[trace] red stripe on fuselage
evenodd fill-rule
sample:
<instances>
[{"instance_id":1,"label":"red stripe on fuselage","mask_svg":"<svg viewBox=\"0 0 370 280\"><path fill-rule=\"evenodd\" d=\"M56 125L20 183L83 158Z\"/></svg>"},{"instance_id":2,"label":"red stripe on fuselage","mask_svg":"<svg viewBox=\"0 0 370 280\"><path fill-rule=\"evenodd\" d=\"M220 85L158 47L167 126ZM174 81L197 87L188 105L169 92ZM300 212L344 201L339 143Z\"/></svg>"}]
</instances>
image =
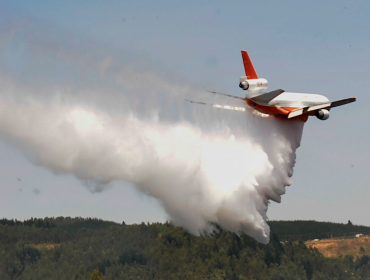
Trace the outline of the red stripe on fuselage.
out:
<instances>
[{"instance_id":1,"label":"red stripe on fuselage","mask_svg":"<svg viewBox=\"0 0 370 280\"><path fill-rule=\"evenodd\" d=\"M299 108L295 107L282 107L270 106L266 106L260 105L247 98L245 98L246 101L249 106L260 112L264 114L273 115L279 118L282 118L287 119L288 114L293 111ZM308 118L308 116L299 116L298 118L303 121L306 122Z\"/></svg>"}]
</instances>

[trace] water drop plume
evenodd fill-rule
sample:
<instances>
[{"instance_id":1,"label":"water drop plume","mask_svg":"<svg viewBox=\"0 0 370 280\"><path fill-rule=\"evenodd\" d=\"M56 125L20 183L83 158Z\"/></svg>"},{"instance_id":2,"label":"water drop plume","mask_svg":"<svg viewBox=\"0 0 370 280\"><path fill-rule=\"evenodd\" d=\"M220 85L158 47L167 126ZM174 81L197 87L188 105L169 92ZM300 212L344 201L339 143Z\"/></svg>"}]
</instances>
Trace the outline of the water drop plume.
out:
<instances>
[{"instance_id":1,"label":"water drop plume","mask_svg":"<svg viewBox=\"0 0 370 280\"><path fill-rule=\"evenodd\" d=\"M295 161L295 150L299 146L303 125L300 121L283 121L272 118L262 118L249 112L233 119L240 122L237 129L224 128L220 131L203 132L199 127L184 121L172 124L163 124L156 120L142 121L134 117L112 115L89 107L62 105L45 106L40 104L24 105L0 102L0 134L22 149L35 164L45 166L58 173L72 173L80 179L94 182L94 190L102 190L106 184L113 180L125 180L133 183L143 192L158 199L174 224L185 227L189 232L196 234L211 233L214 229L214 224L218 224L224 229L239 233L245 232L264 244L269 241L269 228L266 222L266 214L269 200L280 202L281 195L285 193L285 186L289 185Z\"/></svg>"},{"instance_id":2,"label":"water drop plume","mask_svg":"<svg viewBox=\"0 0 370 280\"><path fill-rule=\"evenodd\" d=\"M183 227L193 234L213 233L216 224L227 230L238 233L243 232L264 243L269 242L269 227L266 222L269 200L280 202L286 186L290 185L296 156L295 152L300 143L303 127L303 122L278 120L272 117L263 117L250 110L246 112L233 112L185 103L185 98L218 103L222 100L213 100L199 91L200 87L164 70L158 70L155 63L150 63L147 55L129 50L116 52L80 36L62 33L38 22L12 21L8 21L9 28L0 29L0 47L7 57L20 59L9 59L0 65L0 136L22 150L33 163L43 166L57 173L70 173L88 183L91 191L102 191L110 181L130 181L142 192L157 199L161 204L174 224Z\"/></svg>"}]
</instances>

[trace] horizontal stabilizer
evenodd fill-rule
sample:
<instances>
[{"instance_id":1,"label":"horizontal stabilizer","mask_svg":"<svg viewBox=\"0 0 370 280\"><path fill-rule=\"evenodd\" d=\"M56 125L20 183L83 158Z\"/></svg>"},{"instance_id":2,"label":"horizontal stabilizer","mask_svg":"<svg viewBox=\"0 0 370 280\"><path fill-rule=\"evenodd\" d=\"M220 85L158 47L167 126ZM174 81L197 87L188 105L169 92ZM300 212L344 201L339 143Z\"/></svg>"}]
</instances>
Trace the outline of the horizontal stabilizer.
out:
<instances>
[{"instance_id":1,"label":"horizontal stabilizer","mask_svg":"<svg viewBox=\"0 0 370 280\"><path fill-rule=\"evenodd\" d=\"M267 104L273 99L275 98L282 93L285 92L285 91L281 89L279 89L259 95L249 99L253 101L255 101L254 102L262 105Z\"/></svg>"},{"instance_id":2,"label":"horizontal stabilizer","mask_svg":"<svg viewBox=\"0 0 370 280\"><path fill-rule=\"evenodd\" d=\"M289 113L288 118L291 118L306 114L309 112L316 111L322 109L328 109L351 103L356 101L356 98L354 97L346 99L345 99L332 102L328 102L320 104L307 107L300 108Z\"/></svg>"}]
</instances>

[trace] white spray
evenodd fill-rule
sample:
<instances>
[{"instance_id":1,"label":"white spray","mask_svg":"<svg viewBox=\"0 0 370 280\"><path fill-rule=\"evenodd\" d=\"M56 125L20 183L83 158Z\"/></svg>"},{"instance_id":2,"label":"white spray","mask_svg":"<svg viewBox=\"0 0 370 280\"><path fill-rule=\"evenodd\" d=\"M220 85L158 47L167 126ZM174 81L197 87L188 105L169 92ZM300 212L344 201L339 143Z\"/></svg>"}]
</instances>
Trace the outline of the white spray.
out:
<instances>
[{"instance_id":1,"label":"white spray","mask_svg":"<svg viewBox=\"0 0 370 280\"><path fill-rule=\"evenodd\" d=\"M303 128L303 122L278 120L272 117L263 118L250 112L222 112L212 108L208 110L187 104L182 100L197 90L183 82L177 82L157 73L146 66L144 72L132 61L110 56L100 58L96 53L108 53L104 50L93 51L90 43L86 49L66 46L70 36L49 36L60 41L45 43L25 25L26 32L32 40L28 43L32 59L29 65L23 65L27 79L12 76L6 68L0 68L0 136L5 138L24 151L33 163L47 167L57 173L70 173L93 184L95 192L103 190L106 184L114 180L132 182L143 192L158 199L174 224L184 227L193 234L211 233L216 223L223 228L237 233L245 232L264 244L270 240L266 214L269 200L279 201L292 176L296 150L299 146ZM0 42L0 48L24 37L14 35L16 31L12 29L7 41ZM76 73L78 68L82 72L77 80L72 77L59 78L71 69ZM68 67L65 71L58 72L61 67ZM58 79L53 81L53 70ZM33 71L37 72L36 78L32 76ZM43 70L46 62L47 70Z\"/></svg>"},{"instance_id":2,"label":"white spray","mask_svg":"<svg viewBox=\"0 0 370 280\"><path fill-rule=\"evenodd\" d=\"M24 106L10 103L0 103L0 133L27 153L34 163L45 166L55 171L72 173L79 178L95 182L97 190L102 189L105 184L113 180L127 180L137 185L139 189L149 195L156 197L162 204L174 224L185 227L190 232L196 234L213 231L212 223L216 223L225 229L236 232L242 231L265 243L269 241L269 228L266 222L266 213L269 199L280 202L280 197L285 191L285 186L290 184L290 178L295 160L295 151L299 144L303 123L296 121L280 121L273 118L262 118L248 113L244 116L247 120L244 133L240 132L238 136L233 135L231 130L226 130L216 133L204 133L198 128L186 122L168 125L162 124L156 121L144 122L137 119L110 115L103 112L79 106L64 106L58 105L47 107L37 104Z\"/></svg>"}]
</instances>

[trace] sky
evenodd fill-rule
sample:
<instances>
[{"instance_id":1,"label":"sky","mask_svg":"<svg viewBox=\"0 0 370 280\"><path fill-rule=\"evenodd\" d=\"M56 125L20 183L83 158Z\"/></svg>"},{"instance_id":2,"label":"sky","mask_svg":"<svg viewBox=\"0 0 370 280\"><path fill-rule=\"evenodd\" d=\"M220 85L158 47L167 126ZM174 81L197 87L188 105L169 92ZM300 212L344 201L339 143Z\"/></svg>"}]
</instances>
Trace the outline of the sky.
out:
<instances>
[{"instance_id":1,"label":"sky","mask_svg":"<svg viewBox=\"0 0 370 280\"><path fill-rule=\"evenodd\" d=\"M2 87L7 87L6 78L11 76L18 86L31 90L19 99L42 98L46 103L58 98L63 101L64 95L73 97L73 101L108 107L115 112L120 110L120 102L124 100L119 91L106 93L106 98L85 94L83 89L109 87L110 80L106 85L99 84L94 72L75 70L94 65L94 57L101 59L109 54L120 63L148 71L153 71L182 88L189 86L243 96L243 92L238 88L239 79L244 73L240 50L247 49L259 76L268 79L270 90L281 88L287 91L323 94L332 101L357 96L356 103L333 109L327 122L311 117L305 126L292 181L280 203L271 202L267 214L270 220L312 220L359 224L370 226L368 215L370 208L369 144L370 140L368 77L370 73L370 17L370 3L366 1L124 1L4 1L0 2L0 71ZM91 192L87 183L67 174L56 173L34 164L28 155L18 149L3 136L0 140L0 216L6 218L27 219L31 217L70 216L94 217L120 222L133 223L165 221L168 216L156 200L139 192L128 182L113 182L101 192ZM59 85L69 93L49 95L43 83ZM132 79L132 84L140 84L144 90L151 87L151 80L144 75ZM137 105L145 116L145 106Z\"/></svg>"}]
</instances>

